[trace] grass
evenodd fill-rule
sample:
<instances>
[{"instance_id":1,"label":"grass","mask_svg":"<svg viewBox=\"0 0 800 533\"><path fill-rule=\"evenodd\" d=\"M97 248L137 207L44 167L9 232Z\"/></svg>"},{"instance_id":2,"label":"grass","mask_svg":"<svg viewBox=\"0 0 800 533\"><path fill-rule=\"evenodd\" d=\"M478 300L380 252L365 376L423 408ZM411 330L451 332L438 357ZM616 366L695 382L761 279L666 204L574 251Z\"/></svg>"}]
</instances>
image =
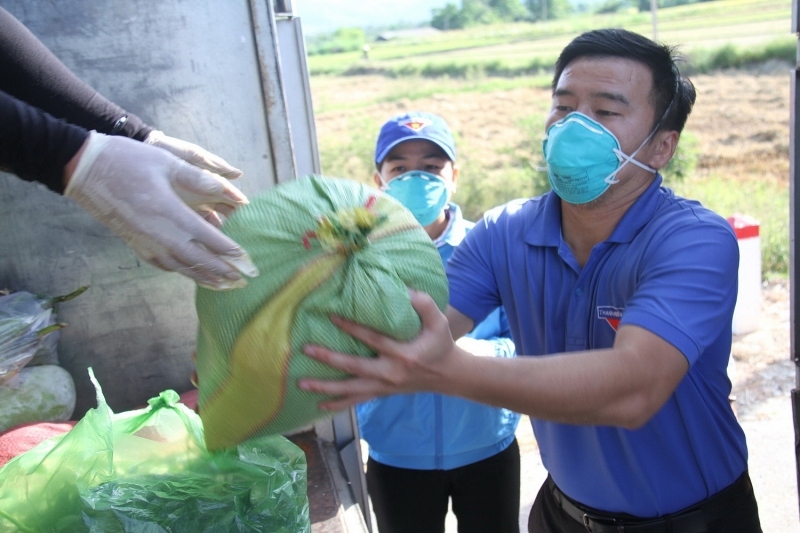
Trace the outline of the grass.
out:
<instances>
[{"instance_id":1,"label":"grass","mask_svg":"<svg viewBox=\"0 0 800 533\"><path fill-rule=\"evenodd\" d=\"M746 213L758 220L761 244L762 276L766 279L775 277L784 278L788 276L789 241L789 189L786 185L757 179L745 181L728 179L718 176L712 176L701 179L690 179L672 186L676 193L682 196L699 200L705 206L720 214Z\"/></svg>"},{"instance_id":2,"label":"grass","mask_svg":"<svg viewBox=\"0 0 800 533\"><path fill-rule=\"evenodd\" d=\"M467 93L481 94L512 90L517 88L530 86L541 87L549 87L552 79L550 74L510 78L489 78L481 76L474 78L442 78L434 79L417 76L402 77L385 84L384 88L368 95L346 94L332 94L322 87L331 82L335 83L339 78L335 76L316 76L311 79L312 91L314 95L314 109L317 114L321 114L345 110L353 111L384 103L391 103L407 100L413 101L428 98Z\"/></svg>"},{"instance_id":3,"label":"grass","mask_svg":"<svg viewBox=\"0 0 800 533\"><path fill-rule=\"evenodd\" d=\"M549 101L542 100L519 116L511 128L521 132L509 142L488 147L468 132L465 137L456 131L456 144L459 148L460 181L454 200L459 203L468 219L477 220L485 210L515 198L535 196L549 190L546 174L538 169L543 163L540 151L543 124ZM680 195L697 200L724 217L739 211L753 216L761 222L762 271L765 278L787 277L789 267L789 191L787 183L773 180L732 178L713 174L697 178L694 169L698 153L696 133L686 129L682 137L678 152L664 172L666 184ZM324 172L328 175L351 177L370 184L374 167L372 160L376 133L385 119L384 113L374 113L375 103L398 101L395 95L364 100L346 112L342 109L327 111L346 121L345 133L320 139L320 154ZM416 97L406 93L408 108L421 107L414 102L426 99L435 94L440 100L459 93L458 83L454 81L443 93L436 93L430 88L420 87ZM467 91L482 89L492 94L491 85L473 84L461 81ZM528 84L535 85L534 80L527 79ZM488 158L485 150L494 152Z\"/></svg>"},{"instance_id":4,"label":"grass","mask_svg":"<svg viewBox=\"0 0 800 533\"><path fill-rule=\"evenodd\" d=\"M699 178L693 177L687 168L681 169L687 176L679 180L669 168L664 171L667 185L679 195L697 200L710 209L725 216L739 212L749 214L760 222L763 278L787 278L789 266L789 189L787 185L768 180L736 180L714 175ZM506 146L498 150L502 163L487 166L478 158L470 157L469 153L459 156L462 173L454 200L461 205L466 218L476 220L490 207L502 204L512 199L535 196L549 190L546 174L536 168L543 163L537 152L530 149L541 141L541 125L544 118L542 112L519 119L518 126L528 132L531 140L526 151L519 146ZM371 178L374 168L371 162L374 148L374 133L382 126L380 121L354 117L352 121L352 136L324 143L321 158L330 175L361 177L360 181L371 184ZM686 131L681 142L692 146L692 132ZM464 139L456 139L457 145L463 144ZM688 148L689 158L695 154Z\"/></svg>"},{"instance_id":5,"label":"grass","mask_svg":"<svg viewBox=\"0 0 800 533\"><path fill-rule=\"evenodd\" d=\"M484 152L475 138L461 136L458 131L454 132L459 150L458 161L461 171L458 190L454 198L461 206L466 217L472 220L479 218L486 209L504 203L513 198L527 197L542 193L549 189L545 173L536 169L543 164L539 149L542 135L541 129L549 103L542 101L529 113L521 114L514 127L523 132L514 142L494 147L493 158L483 157ZM383 123L383 118L378 119L366 112L356 112L354 107L348 114L347 134L327 137L320 142L320 155L325 172L330 175L354 177L365 183L371 183L371 177L375 169L372 160L374 151L375 135ZM443 98L443 93L435 93L438 98ZM455 93L457 84L450 87ZM408 100L413 101L413 97L407 96Z\"/></svg>"},{"instance_id":6,"label":"grass","mask_svg":"<svg viewBox=\"0 0 800 533\"><path fill-rule=\"evenodd\" d=\"M371 177L375 169L373 162L373 157L375 145L375 132L379 131L382 125L381 121L359 115L355 116L351 115L348 119L347 135L321 139L319 144L320 156L324 173L329 175L359 179L365 183L371 183Z\"/></svg>"},{"instance_id":7,"label":"grass","mask_svg":"<svg viewBox=\"0 0 800 533\"><path fill-rule=\"evenodd\" d=\"M583 31L603 27L621 27L652 37L653 25L650 13L628 10L604 15L581 14L543 23L509 23L444 32L431 36L372 43L368 61L363 59L360 51L310 56L308 62L311 75L380 73L391 76L418 74L459 76L472 71L482 71L490 75L503 76L529 74L537 69L551 65L564 45ZM667 44L686 43L685 53L691 56L695 50L714 49L726 43L739 43L743 47L759 46L776 35L788 35L790 31L791 0L716 0L658 10L658 39Z\"/></svg>"},{"instance_id":8,"label":"grass","mask_svg":"<svg viewBox=\"0 0 800 533\"><path fill-rule=\"evenodd\" d=\"M744 47L731 44L726 44L714 49L697 48L693 51L687 68L683 70L688 74L704 73L714 70L730 68L740 68L770 60L793 62L797 54L797 40L794 36L789 35L776 38L759 46L749 47Z\"/></svg>"},{"instance_id":9,"label":"grass","mask_svg":"<svg viewBox=\"0 0 800 533\"><path fill-rule=\"evenodd\" d=\"M374 137L390 110L435 105L470 94L478 98L531 87L548 88L552 77L548 71L563 46L581 31L595 27L620 26L648 35L652 28L649 13L629 12L602 17L585 16L539 24L506 24L440 34L436 37L395 43L376 43L367 62L355 54L338 54L309 57L316 116L330 115L346 124L336 134L319 138L320 156L325 174L352 177L371 184ZM790 33L791 0L721 0L659 10L659 36L663 43L693 43L682 51L690 61L681 69L688 74L705 73L724 68L738 68L775 58L793 64L797 51L797 39ZM536 169L542 165L540 147L544 118L550 99L533 103L531 109L521 109L513 124L505 127L516 132L508 140L483 142L467 132L463 138L456 132L461 175L455 201L462 205L466 217L475 221L485 210L514 198L534 196L549 189L545 173ZM789 189L787 183L754 179L734 180L722 175L708 175L699 180L693 171L697 155L697 140L688 129L684 134L673 166L664 170L668 186L684 197L695 198L719 214L746 213L761 221L762 271L765 278L787 276L789 268Z\"/></svg>"}]
</instances>

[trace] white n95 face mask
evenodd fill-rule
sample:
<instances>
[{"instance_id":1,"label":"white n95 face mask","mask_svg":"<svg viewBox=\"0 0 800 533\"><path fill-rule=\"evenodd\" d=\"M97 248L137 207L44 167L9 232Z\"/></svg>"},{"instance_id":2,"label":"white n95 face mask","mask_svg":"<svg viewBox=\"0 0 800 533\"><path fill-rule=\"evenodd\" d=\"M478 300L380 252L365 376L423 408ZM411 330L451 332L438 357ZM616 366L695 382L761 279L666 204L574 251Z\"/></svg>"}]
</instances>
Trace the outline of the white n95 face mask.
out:
<instances>
[{"instance_id":1,"label":"white n95 face mask","mask_svg":"<svg viewBox=\"0 0 800 533\"><path fill-rule=\"evenodd\" d=\"M574 204L582 204L590 202L598 198L612 185L619 182L614 177L629 162L655 174L656 170L634 159L636 155L655 133L655 128L630 157L622 151L618 140L614 134L600 123L579 112L573 112L550 126L542 142L543 151L547 165L548 178L555 193L566 202Z\"/></svg>"}]
</instances>

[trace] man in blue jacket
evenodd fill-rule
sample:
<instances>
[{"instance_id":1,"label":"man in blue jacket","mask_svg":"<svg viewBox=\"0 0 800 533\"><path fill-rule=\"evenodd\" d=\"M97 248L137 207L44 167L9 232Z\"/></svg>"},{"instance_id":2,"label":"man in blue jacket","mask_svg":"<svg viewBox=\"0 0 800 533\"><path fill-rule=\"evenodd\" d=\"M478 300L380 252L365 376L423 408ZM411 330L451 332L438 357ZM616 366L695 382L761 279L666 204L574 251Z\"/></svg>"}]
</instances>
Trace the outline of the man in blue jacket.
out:
<instances>
[{"instance_id":1,"label":"man in blue jacket","mask_svg":"<svg viewBox=\"0 0 800 533\"><path fill-rule=\"evenodd\" d=\"M357 411L360 430L370 449L367 470L367 481L380 533L443 533L449 498L461 533L518 533L520 458L515 432L520 415L508 410L436 393L416 393L381 397L359 405ZM426 113L409 113L396 116L384 124L377 139L375 184L409 209L431 237L445 263L474 224L464 220L457 205L449 201L456 188L458 169L455 163L455 143L450 129L441 117ZM458 342L461 347L478 356L513 357L515 352L504 310L498 307Z\"/></svg>"}]
</instances>

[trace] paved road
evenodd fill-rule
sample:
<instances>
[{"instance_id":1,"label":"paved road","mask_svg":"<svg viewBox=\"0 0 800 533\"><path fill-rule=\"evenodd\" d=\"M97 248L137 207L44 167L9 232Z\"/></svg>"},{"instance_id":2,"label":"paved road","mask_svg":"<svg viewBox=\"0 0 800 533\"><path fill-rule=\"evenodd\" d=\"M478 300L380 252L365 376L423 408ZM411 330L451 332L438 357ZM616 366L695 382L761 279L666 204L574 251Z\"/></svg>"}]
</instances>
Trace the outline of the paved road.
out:
<instances>
[{"instance_id":1,"label":"paved road","mask_svg":"<svg viewBox=\"0 0 800 533\"><path fill-rule=\"evenodd\" d=\"M750 453L749 467L759 508L763 531L767 533L800 533L800 507L798 503L797 479L794 452L794 434L790 399L786 397L770 398L742 417L741 422L746 434Z\"/></svg>"}]
</instances>

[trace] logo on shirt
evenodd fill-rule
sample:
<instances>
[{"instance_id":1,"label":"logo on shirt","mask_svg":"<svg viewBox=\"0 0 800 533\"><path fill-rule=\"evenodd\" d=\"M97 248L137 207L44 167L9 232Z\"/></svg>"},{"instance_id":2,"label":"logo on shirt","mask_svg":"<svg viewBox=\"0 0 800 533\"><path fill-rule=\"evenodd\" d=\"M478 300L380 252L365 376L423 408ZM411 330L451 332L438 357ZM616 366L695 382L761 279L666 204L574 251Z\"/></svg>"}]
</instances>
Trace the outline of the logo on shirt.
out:
<instances>
[{"instance_id":1,"label":"logo on shirt","mask_svg":"<svg viewBox=\"0 0 800 533\"><path fill-rule=\"evenodd\" d=\"M597 318L605 321L612 327L614 331L617 331L624 309L622 309L610 306L597 306Z\"/></svg>"},{"instance_id":2,"label":"logo on shirt","mask_svg":"<svg viewBox=\"0 0 800 533\"><path fill-rule=\"evenodd\" d=\"M410 129L414 131L414 132L418 132L425 128L426 126L431 125L431 121L424 118L413 118L399 123L400 125Z\"/></svg>"}]
</instances>

